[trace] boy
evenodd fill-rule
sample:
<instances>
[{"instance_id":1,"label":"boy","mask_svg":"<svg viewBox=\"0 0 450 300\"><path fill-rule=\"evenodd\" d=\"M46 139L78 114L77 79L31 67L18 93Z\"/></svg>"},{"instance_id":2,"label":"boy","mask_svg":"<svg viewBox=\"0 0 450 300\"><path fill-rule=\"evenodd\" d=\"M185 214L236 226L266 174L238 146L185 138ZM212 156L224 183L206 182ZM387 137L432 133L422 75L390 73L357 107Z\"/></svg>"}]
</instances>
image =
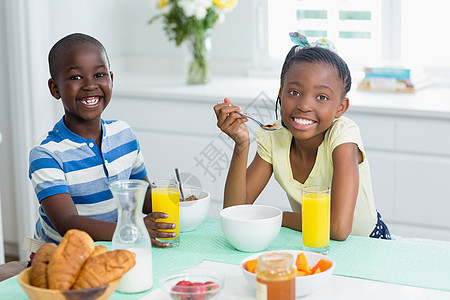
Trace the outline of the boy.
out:
<instances>
[{"instance_id":1,"label":"boy","mask_svg":"<svg viewBox=\"0 0 450 300\"><path fill-rule=\"evenodd\" d=\"M48 60L51 77L48 82L50 93L56 99L61 99L65 113L61 119L41 142L30 151L30 162L29 175L40 204L39 212L40 217L36 225L35 238L50 242L58 243L67 230L74 228L85 231L95 240L111 241L117 220L116 204L108 187L108 183L121 179L142 179L148 181L146 169L138 141L133 131L124 121L106 121L101 119L101 114L108 105L111 99L113 83L113 74L110 70L109 60L105 48L97 39L84 34L76 33L67 36L58 41L49 52ZM154 221L160 218L167 218L166 213L152 212L150 188L146 195L142 212L147 214L144 221L155 247L168 247L169 243L159 243L155 238L171 238L174 233L156 231L156 229L165 229L174 228L175 224Z\"/></svg>"}]
</instances>

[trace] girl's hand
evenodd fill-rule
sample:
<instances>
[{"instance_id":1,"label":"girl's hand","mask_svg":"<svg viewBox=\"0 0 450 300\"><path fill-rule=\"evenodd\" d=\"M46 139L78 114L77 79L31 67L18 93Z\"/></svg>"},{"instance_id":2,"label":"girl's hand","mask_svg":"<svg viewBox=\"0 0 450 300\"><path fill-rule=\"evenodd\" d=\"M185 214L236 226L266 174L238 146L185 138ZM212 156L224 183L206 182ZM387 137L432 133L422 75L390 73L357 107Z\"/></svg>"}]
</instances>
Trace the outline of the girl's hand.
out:
<instances>
[{"instance_id":1,"label":"girl's hand","mask_svg":"<svg viewBox=\"0 0 450 300\"><path fill-rule=\"evenodd\" d=\"M158 212L152 212L147 215L144 219L145 225L150 235L151 239L152 245L156 247L167 247L171 245L168 243L163 243L156 240L155 238L174 238L176 233L172 232L158 231L158 229L174 229L176 225L174 223L170 223L156 222L156 219L165 219L169 217L166 213Z\"/></svg>"},{"instance_id":2,"label":"girl's hand","mask_svg":"<svg viewBox=\"0 0 450 300\"><path fill-rule=\"evenodd\" d=\"M249 144L249 133L247 128L244 123L248 121L247 118L236 113L233 113L241 110L241 108L237 106L234 106L229 98L225 98L223 103L218 104L214 106L214 110L216 114L217 118L217 126L232 139L234 140L237 145Z\"/></svg>"}]
</instances>

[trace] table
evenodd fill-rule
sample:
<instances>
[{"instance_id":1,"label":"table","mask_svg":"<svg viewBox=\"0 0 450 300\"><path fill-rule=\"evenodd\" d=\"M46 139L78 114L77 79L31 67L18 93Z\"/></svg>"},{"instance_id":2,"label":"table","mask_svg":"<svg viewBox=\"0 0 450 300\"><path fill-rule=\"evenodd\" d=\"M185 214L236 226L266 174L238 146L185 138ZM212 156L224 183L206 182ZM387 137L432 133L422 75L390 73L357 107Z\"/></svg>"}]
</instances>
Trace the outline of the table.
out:
<instances>
[{"instance_id":1,"label":"table","mask_svg":"<svg viewBox=\"0 0 450 300\"><path fill-rule=\"evenodd\" d=\"M450 299L450 242L417 239L397 240L392 241L353 236L349 236L345 242L331 241L329 256L335 260L336 264L332 278L324 289L320 291L321 295L331 295L337 299L356 299L360 298L375 299L374 295L383 295L386 300L386 293L419 299L427 297L431 299ZM166 249L152 248L154 285L150 291L134 294L122 294L117 292L112 295L111 299L158 299L158 275L166 269L171 267L204 264L216 264L225 271L227 279L235 280L245 285L244 277L239 273L238 266L242 259L251 254L235 250L226 240L221 230L220 220L213 218L207 218L197 230L181 234L181 243L178 247ZM280 234L267 250L292 249L301 249L301 233L287 228L281 228ZM16 276L0 283L0 299L27 299L25 294L18 285ZM253 299L248 297L253 291L240 289L241 297L223 294L221 299ZM318 294L312 294L302 299L320 299ZM228 290L226 282L224 292ZM101 243L110 246L108 242ZM340 297L336 290L340 290Z\"/></svg>"},{"instance_id":2,"label":"table","mask_svg":"<svg viewBox=\"0 0 450 300\"><path fill-rule=\"evenodd\" d=\"M319 290L311 294L305 296L297 299L306 300L322 300L326 299L339 300L357 300L404 299L417 299L450 300L450 293L445 291L428 289L369 280L333 275L329 281ZM218 300L256 300L255 293L255 289L248 285L247 281L243 280L242 274L238 265L234 265L208 261L203 261L199 266L219 269L225 273L226 279L224 289L221 293ZM161 289L155 289L148 294L142 297L141 300L167 300Z\"/></svg>"}]
</instances>

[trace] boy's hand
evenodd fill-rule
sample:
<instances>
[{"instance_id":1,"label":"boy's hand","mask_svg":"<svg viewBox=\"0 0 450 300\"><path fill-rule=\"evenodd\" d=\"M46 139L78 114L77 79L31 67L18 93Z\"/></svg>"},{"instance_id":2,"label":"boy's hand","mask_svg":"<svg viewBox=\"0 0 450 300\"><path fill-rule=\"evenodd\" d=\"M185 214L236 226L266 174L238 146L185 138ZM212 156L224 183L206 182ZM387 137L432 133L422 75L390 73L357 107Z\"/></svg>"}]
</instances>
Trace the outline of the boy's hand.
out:
<instances>
[{"instance_id":1,"label":"boy's hand","mask_svg":"<svg viewBox=\"0 0 450 300\"><path fill-rule=\"evenodd\" d=\"M156 219L165 219L169 217L166 213L158 212L152 212L147 215L144 219L145 225L150 235L151 239L152 245L156 247L167 247L171 245L168 243L163 243L156 240L155 238L173 238L175 234L174 232L170 232L158 231L158 229L175 229L175 223L170 223L156 222Z\"/></svg>"},{"instance_id":2,"label":"boy's hand","mask_svg":"<svg viewBox=\"0 0 450 300\"><path fill-rule=\"evenodd\" d=\"M214 110L216 114L217 118L217 126L225 133L234 140L237 145L249 144L249 133L247 128L244 123L249 120L245 117L233 112L241 111L241 108L237 106L234 106L229 98L225 98L223 103L220 103L214 106Z\"/></svg>"}]
</instances>

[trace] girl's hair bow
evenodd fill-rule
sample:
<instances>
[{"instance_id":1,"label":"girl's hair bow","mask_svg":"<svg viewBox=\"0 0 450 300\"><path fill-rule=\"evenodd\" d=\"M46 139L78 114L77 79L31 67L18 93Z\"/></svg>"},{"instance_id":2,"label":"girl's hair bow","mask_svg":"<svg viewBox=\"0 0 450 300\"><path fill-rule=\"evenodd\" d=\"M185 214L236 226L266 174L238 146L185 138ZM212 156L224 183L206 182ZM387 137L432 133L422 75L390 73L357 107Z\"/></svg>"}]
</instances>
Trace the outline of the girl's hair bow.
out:
<instances>
[{"instance_id":1,"label":"girl's hair bow","mask_svg":"<svg viewBox=\"0 0 450 300\"><path fill-rule=\"evenodd\" d=\"M335 53L337 53L336 47L335 47L334 43L329 40L326 38L322 38L312 43L308 42L307 38L303 35L298 32L290 32L289 34L292 42L293 42L298 45L295 49L295 53L302 49L308 48L319 47L330 50L331 51Z\"/></svg>"}]
</instances>

